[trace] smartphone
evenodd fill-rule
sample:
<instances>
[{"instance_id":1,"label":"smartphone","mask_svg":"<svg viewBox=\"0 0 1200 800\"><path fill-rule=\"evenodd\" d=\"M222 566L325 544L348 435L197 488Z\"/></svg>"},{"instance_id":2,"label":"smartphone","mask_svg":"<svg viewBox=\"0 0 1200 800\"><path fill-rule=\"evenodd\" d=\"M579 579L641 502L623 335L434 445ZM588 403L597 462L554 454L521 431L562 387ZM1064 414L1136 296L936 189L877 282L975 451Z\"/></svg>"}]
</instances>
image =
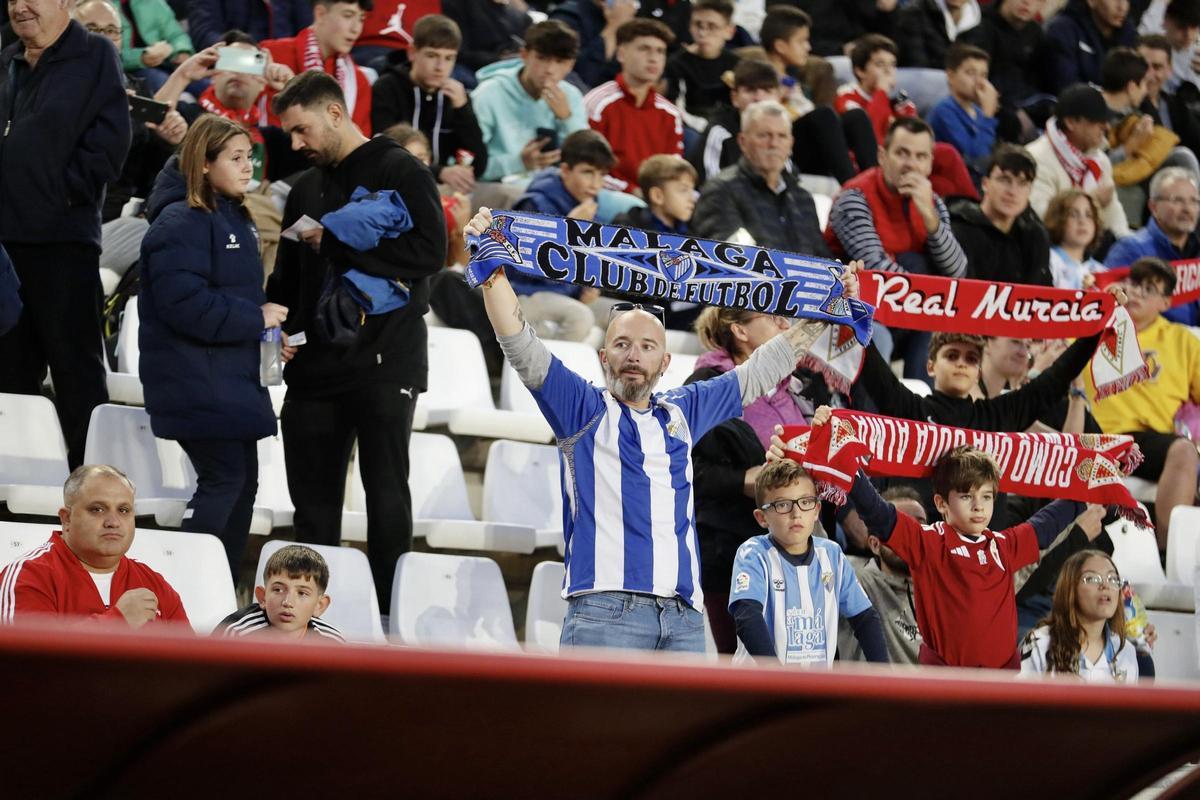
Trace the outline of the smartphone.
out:
<instances>
[{"instance_id":1,"label":"smartphone","mask_svg":"<svg viewBox=\"0 0 1200 800\"><path fill-rule=\"evenodd\" d=\"M554 128L546 128L540 127L536 129L536 138L543 138L547 140L545 144L541 148L541 152L550 152L559 149L560 144L558 131Z\"/></svg>"},{"instance_id":2,"label":"smartphone","mask_svg":"<svg viewBox=\"0 0 1200 800\"><path fill-rule=\"evenodd\" d=\"M135 122L161 124L170 108L167 104L158 102L152 99L135 95L129 95L129 103L131 119Z\"/></svg>"},{"instance_id":3,"label":"smartphone","mask_svg":"<svg viewBox=\"0 0 1200 800\"><path fill-rule=\"evenodd\" d=\"M214 67L216 71L224 71L263 76L267 62L266 54L260 50L241 47L226 46L217 49L218 59Z\"/></svg>"}]
</instances>

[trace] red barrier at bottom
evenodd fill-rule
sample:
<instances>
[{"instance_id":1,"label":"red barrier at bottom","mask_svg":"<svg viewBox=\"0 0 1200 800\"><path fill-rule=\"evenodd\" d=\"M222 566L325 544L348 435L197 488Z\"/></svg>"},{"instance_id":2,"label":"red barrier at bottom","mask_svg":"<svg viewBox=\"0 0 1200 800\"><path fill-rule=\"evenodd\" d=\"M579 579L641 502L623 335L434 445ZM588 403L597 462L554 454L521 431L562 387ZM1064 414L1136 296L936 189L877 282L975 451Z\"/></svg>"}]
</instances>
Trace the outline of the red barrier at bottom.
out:
<instances>
[{"instance_id":1,"label":"red barrier at bottom","mask_svg":"<svg viewBox=\"0 0 1200 800\"><path fill-rule=\"evenodd\" d=\"M308 646L136 636L123 633L0 629L3 723L0 729L0 796L7 797L392 797L618 797L745 798L770 790L778 797L1112 798L1127 796L1200 751L1200 691L1183 688L1090 687L1062 682L1024 683L1003 676L971 677L952 671L799 673L777 669L738 669L659 659L649 663L436 652L391 648Z\"/></svg>"}]
</instances>

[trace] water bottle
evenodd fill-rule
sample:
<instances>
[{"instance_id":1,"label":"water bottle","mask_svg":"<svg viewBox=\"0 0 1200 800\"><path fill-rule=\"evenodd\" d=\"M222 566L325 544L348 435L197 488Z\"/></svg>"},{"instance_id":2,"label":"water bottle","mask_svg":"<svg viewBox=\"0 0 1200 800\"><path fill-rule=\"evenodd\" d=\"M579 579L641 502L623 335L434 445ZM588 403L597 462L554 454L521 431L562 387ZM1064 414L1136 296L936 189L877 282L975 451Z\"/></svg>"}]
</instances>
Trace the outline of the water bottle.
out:
<instances>
[{"instance_id":1,"label":"water bottle","mask_svg":"<svg viewBox=\"0 0 1200 800\"><path fill-rule=\"evenodd\" d=\"M273 327L263 330L260 336L260 384L264 387L280 385L283 383L283 364L281 355L282 345L282 335L280 327Z\"/></svg>"}]
</instances>

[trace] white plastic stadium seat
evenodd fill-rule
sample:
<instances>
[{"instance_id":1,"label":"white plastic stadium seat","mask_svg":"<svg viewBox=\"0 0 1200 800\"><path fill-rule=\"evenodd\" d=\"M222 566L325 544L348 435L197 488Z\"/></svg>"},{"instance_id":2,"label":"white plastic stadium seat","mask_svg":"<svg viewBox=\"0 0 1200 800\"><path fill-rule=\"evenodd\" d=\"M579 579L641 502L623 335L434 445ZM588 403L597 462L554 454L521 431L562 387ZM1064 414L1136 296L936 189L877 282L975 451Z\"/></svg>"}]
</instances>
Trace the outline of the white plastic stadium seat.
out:
<instances>
[{"instance_id":1,"label":"white plastic stadium seat","mask_svg":"<svg viewBox=\"0 0 1200 800\"><path fill-rule=\"evenodd\" d=\"M34 395L0 394L0 499L10 501L13 490L21 486L48 488L53 496L57 496L55 511L61 503L61 489L69 473L66 446L53 403L45 397Z\"/></svg>"},{"instance_id":2,"label":"white plastic stadium seat","mask_svg":"<svg viewBox=\"0 0 1200 800\"><path fill-rule=\"evenodd\" d=\"M914 394L921 397L930 396L932 392L931 386L922 380L905 378L901 380L902 384Z\"/></svg>"},{"instance_id":3,"label":"white plastic stadium seat","mask_svg":"<svg viewBox=\"0 0 1200 800\"><path fill-rule=\"evenodd\" d=\"M557 546L561 552L563 540L560 465L557 447L500 440L493 443L489 449L483 483L482 514L483 520L528 526L536 530L537 547Z\"/></svg>"},{"instance_id":4,"label":"white plastic stadium seat","mask_svg":"<svg viewBox=\"0 0 1200 800\"><path fill-rule=\"evenodd\" d=\"M549 350L562 361L564 365L586 380L598 386L604 386L604 376L597 352L586 344L556 340L543 340ZM541 414L532 396L522 383L511 365L506 361L502 371L500 397L500 405L504 409L529 413Z\"/></svg>"},{"instance_id":5,"label":"white plastic stadium seat","mask_svg":"<svg viewBox=\"0 0 1200 800\"><path fill-rule=\"evenodd\" d=\"M1176 506L1171 513L1167 552L1167 579L1172 582L1193 585L1197 566L1200 562L1200 507L1192 506Z\"/></svg>"},{"instance_id":6,"label":"white plastic stadium seat","mask_svg":"<svg viewBox=\"0 0 1200 800\"><path fill-rule=\"evenodd\" d=\"M394 577L390 618L391 634L407 645L493 650L513 650L518 648L508 596L499 567L493 560L485 558L410 552L399 557Z\"/></svg>"},{"instance_id":7,"label":"white plastic stadium seat","mask_svg":"<svg viewBox=\"0 0 1200 800\"><path fill-rule=\"evenodd\" d=\"M1155 626L1158 637L1153 654L1156 680L1195 680L1200 678L1200 655L1197 648L1197 621L1195 613L1147 609L1147 621Z\"/></svg>"},{"instance_id":8,"label":"white plastic stadium seat","mask_svg":"<svg viewBox=\"0 0 1200 800\"><path fill-rule=\"evenodd\" d=\"M1160 563L1157 539L1152 530L1139 527L1124 519L1119 519L1106 527L1114 546L1113 559L1122 577L1131 582L1147 608L1189 612L1194 611L1194 594L1190 585L1168 580Z\"/></svg>"},{"instance_id":9,"label":"white plastic stadium seat","mask_svg":"<svg viewBox=\"0 0 1200 800\"><path fill-rule=\"evenodd\" d=\"M373 575L366 555L356 548L315 545L304 545L316 551L325 559L330 571L329 585L326 591L331 601L328 609L321 619L334 627L349 641L375 643L386 642ZM293 543L277 539L268 541L262 548L255 575L255 587L263 586L263 572L269 558L280 549Z\"/></svg>"},{"instance_id":10,"label":"white plastic stadium seat","mask_svg":"<svg viewBox=\"0 0 1200 800\"><path fill-rule=\"evenodd\" d=\"M225 617L237 609L236 595L224 547L218 537L205 533L138 529L127 556L139 561L161 574L180 596L193 628L198 634L206 635Z\"/></svg>"},{"instance_id":11,"label":"white plastic stadium seat","mask_svg":"<svg viewBox=\"0 0 1200 800\"><path fill-rule=\"evenodd\" d=\"M565 575L565 568L563 562L545 561L536 565L533 571L527 602L525 628L525 649L554 653L558 652L561 633L568 603L560 596Z\"/></svg>"},{"instance_id":12,"label":"white plastic stadium seat","mask_svg":"<svg viewBox=\"0 0 1200 800\"><path fill-rule=\"evenodd\" d=\"M411 438L409 488L411 493L414 537L423 536L430 547L437 548L532 553L536 546L536 532L530 527L505 521L481 522L476 520L470 506L466 483L457 449L450 438L441 434L414 433ZM351 477L351 488L347 495L347 511L343 513L342 539L352 541L366 539L366 501L356 454Z\"/></svg>"},{"instance_id":13,"label":"white plastic stadium seat","mask_svg":"<svg viewBox=\"0 0 1200 800\"><path fill-rule=\"evenodd\" d=\"M143 408L103 404L93 410L89 427L85 452L85 462L111 464L124 472L136 486L136 509L138 514L154 514L159 525L178 526L195 488L195 473L182 449L176 442L157 439L151 431L149 415Z\"/></svg>"},{"instance_id":14,"label":"white plastic stadium seat","mask_svg":"<svg viewBox=\"0 0 1200 800\"><path fill-rule=\"evenodd\" d=\"M428 425L444 424L452 411L459 409L476 409L491 410L495 408L485 361L478 338L470 331L444 327L428 329L428 353L429 371L427 391L419 395L418 406L426 408Z\"/></svg>"},{"instance_id":15,"label":"white plastic stadium seat","mask_svg":"<svg viewBox=\"0 0 1200 800\"><path fill-rule=\"evenodd\" d=\"M698 356L678 353L680 354L672 354L671 361L655 388L655 392L665 392L682 386L695 370L695 366Z\"/></svg>"},{"instance_id":16,"label":"white plastic stadium seat","mask_svg":"<svg viewBox=\"0 0 1200 800\"><path fill-rule=\"evenodd\" d=\"M1144 503L1154 503L1157 490L1157 483L1133 476L1126 476L1123 480L1135 500Z\"/></svg>"},{"instance_id":17,"label":"white plastic stadium seat","mask_svg":"<svg viewBox=\"0 0 1200 800\"><path fill-rule=\"evenodd\" d=\"M139 375L139 362L140 354L138 341L139 319L138 296L134 295L128 299L123 309L116 347L116 370L108 372L106 377L110 402L131 405L144 405L144 394Z\"/></svg>"},{"instance_id":18,"label":"white plastic stadium seat","mask_svg":"<svg viewBox=\"0 0 1200 800\"><path fill-rule=\"evenodd\" d=\"M827 225L828 219L830 214L833 200L831 196L819 193L812 195L816 210L819 228L823 231Z\"/></svg>"},{"instance_id":19,"label":"white plastic stadium seat","mask_svg":"<svg viewBox=\"0 0 1200 800\"><path fill-rule=\"evenodd\" d=\"M258 464L258 486L250 528L251 533L267 536L275 529L292 526L295 509L289 494L281 433L258 440L257 446Z\"/></svg>"}]
</instances>

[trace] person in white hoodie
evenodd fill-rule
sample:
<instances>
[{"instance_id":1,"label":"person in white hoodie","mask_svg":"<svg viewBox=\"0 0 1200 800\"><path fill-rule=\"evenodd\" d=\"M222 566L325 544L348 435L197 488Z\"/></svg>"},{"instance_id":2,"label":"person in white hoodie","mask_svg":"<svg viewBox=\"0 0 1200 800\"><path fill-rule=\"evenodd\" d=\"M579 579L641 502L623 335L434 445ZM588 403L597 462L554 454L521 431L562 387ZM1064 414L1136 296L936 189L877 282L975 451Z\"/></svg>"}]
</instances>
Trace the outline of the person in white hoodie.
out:
<instances>
[{"instance_id":1,"label":"person in white hoodie","mask_svg":"<svg viewBox=\"0 0 1200 800\"><path fill-rule=\"evenodd\" d=\"M471 98L488 153L488 164L482 179L496 182L507 176L528 174L557 163L560 159L559 144L569 133L589 127L581 92L564 79L572 70L579 48L578 35L563 23L552 20L532 25L527 31L520 59L493 64L476 73L480 81Z\"/></svg>"},{"instance_id":2,"label":"person in white hoodie","mask_svg":"<svg viewBox=\"0 0 1200 800\"><path fill-rule=\"evenodd\" d=\"M1037 164L1037 172L1030 196L1030 205L1040 217L1044 217L1051 199L1062 191L1077 188L1092 196L1100 210L1100 225L1118 239L1130 234L1129 223L1121 203L1116 199L1111 162L1101 148L1107 139L1109 110L1099 90L1087 84L1077 84L1066 89L1059 95L1055 116L1048 121L1045 133L1026 148Z\"/></svg>"}]
</instances>

